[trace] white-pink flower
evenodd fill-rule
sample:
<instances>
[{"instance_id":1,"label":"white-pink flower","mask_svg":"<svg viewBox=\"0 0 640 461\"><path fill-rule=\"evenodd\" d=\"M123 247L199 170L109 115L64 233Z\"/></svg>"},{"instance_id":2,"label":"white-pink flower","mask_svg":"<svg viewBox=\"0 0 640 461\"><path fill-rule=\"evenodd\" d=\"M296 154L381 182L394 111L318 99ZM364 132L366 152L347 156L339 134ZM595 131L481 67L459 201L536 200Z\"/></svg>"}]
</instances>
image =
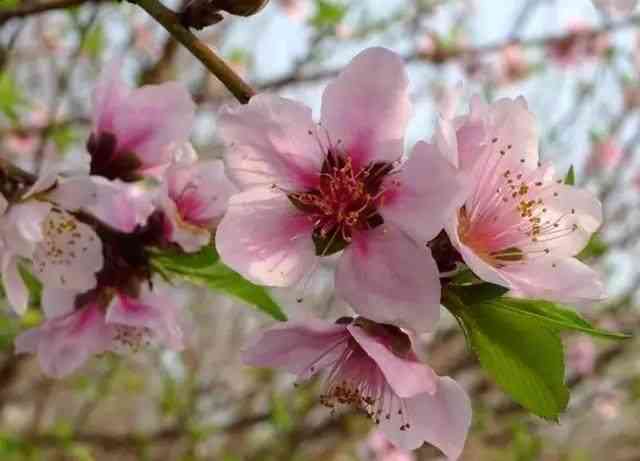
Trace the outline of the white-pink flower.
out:
<instances>
[{"instance_id":1,"label":"white-pink flower","mask_svg":"<svg viewBox=\"0 0 640 461\"><path fill-rule=\"evenodd\" d=\"M226 209L229 198L235 191L234 185L227 179L222 161L216 160L209 161L188 163L175 163L168 168L164 177L163 189L160 195L159 201L166 217L167 239L180 245L185 252L195 252L211 241L211 231L219 222Z\"/></svg>"},{"instance_id":2,"label":"white-pink flower","mask_svg":"<svg viewBox=\"0 0 640 461\"><path fill-rule=\"evenodd\" d=\"M604 12L611 15L624 15L631 14L638 4L638 0L593 0L594 5L599 9Z\"/></svg>"},{"instance_id":3,"label":"white-pink flower","mask_svg":"<svg viewBox=\"0 0 640 461\"><path fill-rule=\"evenodd\" d=\"M171 147L186 142L190 133L195 113L195 106L187 90L176 82L170 82L159 85L148 85L131 91L120 79L120 66L118 60L105 67L93 95L94 102L93 129L87 146L91 157L91 174L113 179L117 178L127 181L136 179L150 170L168 164L172 157Z\"/></svg>"},{"instance_id":4,"label":"white-pink flower","mask_svg":"<svg viewBox=\"0 0 640 461\"><path fill-rule=\"evenodd\" d=\"M441 142L459 168L469 173L472 190L465 203L455 215L447 228L448 236L468 266L482 279L510 288L514 295L580 304L604 299L605 291L600 275L574 257L583 249L602 221L601 204L590 192L564 184L562 180L555 177L552 165L539 165L537 132L534 115L529 112L523 97L516 100L504 99L488 106L474 98L470 115L456 120L455 125L444 129Z\"/></svg>"},{"instance_id":5,"label":"white-pink flower","mask_svg":"<svg viewBox=\"0 0 640 461\"><path fill-rule=\"evenodd\" d=\"M408 160L402 164L404 131L410 114L408 79L401 57L384 48L371 48L360 53L324 92L320 125L314 122L310 108L291 100L264 94L255 96L247 106L225 109L219 119L219 131L229 146L225 159L229 176L242 190L230 198L228 211L217 229L216 245L224 261L247 278L257 283L273 286L292 286L309 275L321 257L342 251L336 274L336 291L362 314L377 321L400 324L418 330L430 330L439 317L440 287L437 268L426 243L440 231L451 212L460 205L464 192L463 182L451 165L439 155L437 146L419 142Z\"/></svg>"},{"instance_id":6,"label":"white-pink flower","mask_svg":"<svg viewBox=\"0 0 640 461\"><path fill-rule=\"evenodd\" d=\"M321 371L326 370L326 388L320 402L332 410L344 405L363 411L377 424L380 431L396 445L407 450L418 448L425 442L435 445L451 460L457 459L462 451L471 420L471 408L469 398L459 385L447 377L439 377L428 367L417 360L409 336L397 327L373 322L360 317L355 319L345 318L333 324L317 320L279 324L263 333L243 354L244 363L254 366L283 368L305 380Z\"/></svg>"},{"instance_id":7,"label":"white-pink flower","mask_svg":"<svg viewBox=\"0 0 640 461\"><path fill-rule=\"evenodd\" d=\"M136 297L120 293L115 294L107 307L99 301L91 301L76 309L74 305L75 297L66 297L68 304L64 305L65 297L56 292L48 301L42 300L50 306L45 311L47 317L41 325L26 331L17 337L15 343L16 353L28 353L37 354L44 373L52 377L61 378L73 372L92 356L110 351L120 353L134 352L151 345L163 345L175 350L183 350L184 344L180 308L169 293L143 287L141 293Z\"/></svg>"},{"instance_id":8,"label":"white-pink flower","mask_svg":"<svg viewBox=\"0 0 640 461\"><path fill-rule=\"evenodd\" d=\"M111 347L113 334L112 328L106 324L103 311L98 304L91 303L67 315L46 320L39 327L28 330L17 337L15 341L16 353L26 353L37 354L42 369L48 376L59 378L66 376L77 369L93 355L105 352Z\"/></svg>"}]
</instances>

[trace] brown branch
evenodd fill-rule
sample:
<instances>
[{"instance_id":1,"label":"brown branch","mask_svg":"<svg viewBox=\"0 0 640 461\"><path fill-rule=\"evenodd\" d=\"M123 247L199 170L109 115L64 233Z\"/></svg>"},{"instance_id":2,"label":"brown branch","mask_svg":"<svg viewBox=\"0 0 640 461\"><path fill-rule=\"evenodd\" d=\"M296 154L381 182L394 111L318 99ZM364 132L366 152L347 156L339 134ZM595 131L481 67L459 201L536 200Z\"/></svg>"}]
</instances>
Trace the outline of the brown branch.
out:
<instances>
[{"instance_id":1,"label":"brown branch","mask_svg":"<svg viewBox=\"0 0 640 461\"><path fill-rule=\"evenodd\" d=\"M11 19L18 18L24 18L30 16L57 10L70 8L80 6L84 4L110 1L112 0L52 0L47 2L22 5L13 9L6 9L0 10L0 25Z\"/></svg>"},{"instance_id":2,"label":"brown branch","mask_svg":"<svg viewBox=\"0 0 640 461\"><path fill-rule=\"evenodd\" d=\"M229 65L215 53L211 49L208 45L199 40L191 31L181 24L180 17L173 11L165 6L157 0L129 0L142 8L161 25L179 42L184 46L213 74L223 83L239 102L246 104L255 93L255 90L238 76Z\"/></svg>"},{"instance_id":3,"label":"brown branch","mask_svg":"<svg viewBox=\"0 0 640 461\"><path fill-rule=\"evenodd\" d=\"M414 52L404 56L405 62L426 62L438 65L456 60L475 57L499 52L510 46L516 45L526 48L544 47L554 43L560 43L577 38L591 38L602 34L640 25L640 15L634 15L619 21L609 22L600 27L586 31L570 32L558 35L557 34L525 39L514 37L499 41L476 46L436 46L435 50L428 53L422 52ZM305 75L296 72L258 84L258 90L277 90L285 86L293 84L311 83L324 80L333 77L339 73L342 68L336 68Z\"/></svg>"}]
</instances>

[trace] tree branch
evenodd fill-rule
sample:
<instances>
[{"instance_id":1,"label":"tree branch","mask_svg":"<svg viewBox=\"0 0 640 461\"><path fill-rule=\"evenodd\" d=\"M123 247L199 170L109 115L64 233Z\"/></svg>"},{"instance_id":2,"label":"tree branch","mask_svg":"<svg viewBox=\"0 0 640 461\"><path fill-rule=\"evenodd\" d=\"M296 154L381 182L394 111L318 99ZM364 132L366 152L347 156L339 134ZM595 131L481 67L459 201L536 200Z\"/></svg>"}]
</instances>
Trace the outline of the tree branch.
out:
<instances>
[{"instance_id":1,"label":"tree branch","mask_svg":"<svg viewBox=\"0 0 640 461\"><path fill-rule=\"evenodd\" d=\"M184 46L213 74L223 83L239 102L246 104L255 94L255 90L238 76L228 64L211 50L208 45L199 40L193 33L181 24L179 16L157 0L129 0L143 9L161 25L179 42Z\"/></svg>"},{"instance_id":2,"label":"tree branch","mask_svg":"<svg viewBox=\"0 0 640 461\"><path fill-rule=\"evenodd\" d=\"M70 8L80 6L87 3L96 3L110 1L112 0L54 0L46 2L31 4L25 4L13 9L0 10L0 25L11 19L18 18L22 18L51 11Z\"/></svg>"}]
</instances>

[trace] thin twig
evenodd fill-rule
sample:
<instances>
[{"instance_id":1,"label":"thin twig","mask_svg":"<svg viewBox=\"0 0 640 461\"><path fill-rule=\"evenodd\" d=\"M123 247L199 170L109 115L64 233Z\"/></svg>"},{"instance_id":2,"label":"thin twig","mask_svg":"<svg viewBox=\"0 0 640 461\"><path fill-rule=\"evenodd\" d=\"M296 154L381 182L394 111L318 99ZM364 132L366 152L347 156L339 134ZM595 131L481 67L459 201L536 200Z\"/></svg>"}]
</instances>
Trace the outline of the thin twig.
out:
<instances>
[{"instance_id":1,"label":"thin twig","mask_svg":"<svg viewBox=\"0 0 640 461\"><path fill-rule=\"evenodd\" d=\"M129 0L142 8L161 25L178 41L184 46L213 74L223 83L239 102L246 104L255 94L255 90L236 74L230 66L189 30L181 24L179 16L173 11L165 6L157 0Z\"/></svg>"}]
</instances>

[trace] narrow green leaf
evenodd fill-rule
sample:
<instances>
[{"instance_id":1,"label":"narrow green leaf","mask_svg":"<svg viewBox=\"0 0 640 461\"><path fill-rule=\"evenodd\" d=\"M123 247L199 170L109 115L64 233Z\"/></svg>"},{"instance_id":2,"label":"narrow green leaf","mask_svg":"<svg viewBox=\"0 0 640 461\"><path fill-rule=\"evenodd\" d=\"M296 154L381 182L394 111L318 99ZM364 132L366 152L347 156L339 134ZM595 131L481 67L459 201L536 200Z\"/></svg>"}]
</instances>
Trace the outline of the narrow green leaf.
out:
<instances>
[{"instance_id":1,"label":"narrow green leaf","mask_svg":"<svg viewBox=\"0 0 640 461\"><path fill-rule=\"evenodd\" d=\"M565 177L564 182L567 185L575 186L575 170L573 165L571 165Z\"/></svg>"},{"instance_id":2,"label":"narrow green leaf","mask_svg":"<svg viewBox=\"0 0 640 461\"><path fill-rule=\"evenodd\" d=\"M569 398L569 392L564 382L564 358L562 344L558 334L537 319L519 315L508 310L495 309L495 300L473 305L466 309L458 310L457 314L464 325L471 347L477 355L481 364L490 374L499 386L516 401L537 415L547 419L557 420L560 413L566 408Z\"/></svg>"},{"instance_id":3,"label":"narrow green leaf","mask_svg":"<svg viewBox=\"0 0 640 461\"><path fill-rule=\"evenodd\" d=\"M545 326L558 332L563 331L577 331L585 333L595 337L599 337L609 339L629 339L631 336L625 334L612 332L597 328L587 321L574 311L558 305L552 302L537 300L504 298L494 300L493 304L493 308L498 310L507 311L515 315L530 318L542 322Z\"/></svg>"},{"instance_id":4,"label":"narrow green leaf","mask_svg":"<svg viewBox=\"0 0 640 461\"><path fill-rule=\"evenodd\" d=\"M449 285L446 289L454 292L465 305L472 305L498 298L508 292L508 288L489 283L477 283L479 284L459 285Z\"/></svg>"},{"instance_id":5,"label":"narrow green leaf","mask_svg":"<svg viewBox=\"0 0 640 461\"><path fill-rule=\"evenodd\" d=\"M165 277L175 275L194 284L202 285L235 297L263 311L278 320L285 321L287 317L271 297L265 288L249 282L240 275L222 263L216 251L211 245L196 253L189 254L168 250L151 252L151 262L156 271Z\"/></svg>"},{"instance_id":6,"label":"narrow green leaf","mask_svg":"<svg viewBox=\"0 0 640 461\"><path fill-rule=\"evenodd\" d=\"M19 265L18 269L23 280L26 286L29 293L29 302L31 306L36 307L40 306L41 299L42 293L42 283L26 268L22 265Z\"/></svg>"},{"instance_id":7,"label":"narrow green leaf","mask_svg":"<svg viewBox=\"0 0 640 461\"><path fill-rule=\"evenodd\" d=\"M603 241L599 233L594 233L585 248L578 254L577 258L584 261L602 256L608 251L608 247L607 243Z\"/></svg>"}]
</instances>

